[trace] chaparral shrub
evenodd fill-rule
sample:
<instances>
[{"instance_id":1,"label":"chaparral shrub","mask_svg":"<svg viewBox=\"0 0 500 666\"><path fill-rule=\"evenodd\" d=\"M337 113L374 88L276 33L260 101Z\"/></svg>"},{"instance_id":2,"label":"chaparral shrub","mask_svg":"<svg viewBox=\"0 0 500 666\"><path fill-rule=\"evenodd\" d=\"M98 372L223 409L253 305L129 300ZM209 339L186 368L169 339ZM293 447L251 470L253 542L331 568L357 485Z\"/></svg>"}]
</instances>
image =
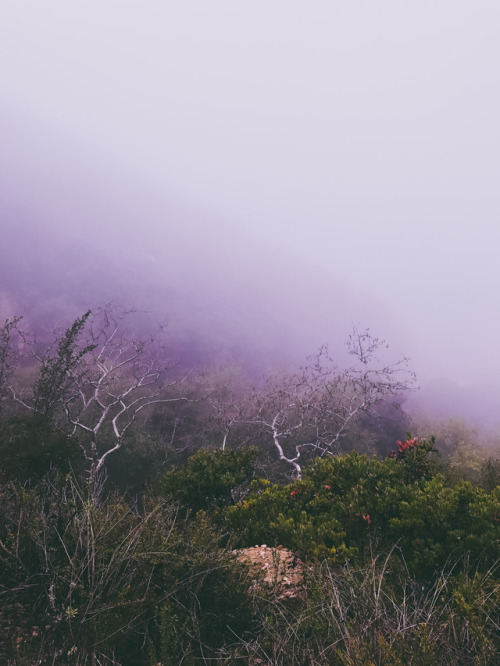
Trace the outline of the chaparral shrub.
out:
<instances>
[{"instance_id":1,"label":"chaparral shrub","mask_svg":"<svg viewBox=\"0 0 500 666\"><path fill-rule=\"evenodd\" d=\"M251 494L236 505L226 509L227 524L238 534L241 546L264 542L270 545L281 545L312 559L327 557L333 562L342 563L346 557L361 563L372 556L373 545L383 552L398 544L412 573L428 581L448 563L466 555L476 561L480 570L488 569L497 558L500 535L500 487L488 492L467 482L447 485L444 477L438 474L432 476L428 458L434 443L408 440L395 456L382 460L353 453L347 456L319 460L306 470L303 480L282 486L260 481L253 483Z\"/></svg>"},{"instance_id":2,"label":"chaparral shrub","mask_svg":"<svg viewBox=\"0 0 500 666\"><path fill-rule=\"evenodd\" d=\"M160 482L160 486L163 494L167 495L171 494L185 506L189 507L193 511L214 509L234 504L240 487L248 485L255 473L254 465L257 455L257 450L253 447L236 450L214 450L200 449L189 459L187 465L182 468L174 468L166 472Z\"/></svg>"}]
</instances>

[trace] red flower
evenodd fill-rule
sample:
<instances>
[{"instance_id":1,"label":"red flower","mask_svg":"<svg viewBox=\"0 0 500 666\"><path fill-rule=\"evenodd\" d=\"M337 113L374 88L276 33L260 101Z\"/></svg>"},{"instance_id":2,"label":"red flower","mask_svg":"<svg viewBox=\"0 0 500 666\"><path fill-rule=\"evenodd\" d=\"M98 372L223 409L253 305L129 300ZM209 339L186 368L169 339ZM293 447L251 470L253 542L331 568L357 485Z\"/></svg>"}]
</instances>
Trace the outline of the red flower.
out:
<instances>
[{"instance_id":1,"label":"red flower","mask_svg":"<svg viewBox=\"0 0 500 666\"><path fill-rule=\"evenodd\" d=\"M399 441L397 441L397 447L399 452L403 452L408 450L418 445L418 438L416 437L411 439L403 442Z\"/></svg>"},{"instance_id":2,"label":"red flower","mask_svg":"<svg viewBox=\"0 0 500 666\"><path fill-rule=\"evenodd\" d=\"M326 485L324 486L327 490L331 490L331 486L330 485Z\"/></svg>"},{"instance_id":3,"label":"red flower","mask_svg":"<svg viewBox=\"0 0 500 666\"><path fill-rule=\"evenodd\" d=\"M367 521L368 524L371 524L372 520L371 522L370 515L368 514L363 514L362 516L365 521Z\"/></svg>"}]
</instances>

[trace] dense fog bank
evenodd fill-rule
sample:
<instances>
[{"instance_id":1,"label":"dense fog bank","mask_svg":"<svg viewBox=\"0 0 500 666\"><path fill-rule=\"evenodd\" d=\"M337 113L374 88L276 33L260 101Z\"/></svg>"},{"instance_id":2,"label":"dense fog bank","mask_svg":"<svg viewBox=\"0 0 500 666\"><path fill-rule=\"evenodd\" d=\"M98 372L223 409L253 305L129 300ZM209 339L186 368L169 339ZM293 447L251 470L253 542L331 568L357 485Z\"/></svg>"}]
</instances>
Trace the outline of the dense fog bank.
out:
<instances>
[{"instance_id":1,"label":"dense fog bank","mask_svg":"<svg viewBox=\"0 0 500 666\"><path fill-rule=\"evenodd\" d=\"M164 190L143 181L140 171L118 165L111 156L47 126L41 127L3 112L3 126L9 128L0 157L0 209L2 232L0 251L0 316L22 315L28 327L47 329L64 327L88 309L109 301L151 312L160 323L166 324L178 355L186 364L206 365L241 364L255 381L271 370L299 364L324 343L341 363L345 356L345 337L354 324L386 339L394 358L409 356L421 389L405 404L410 411L446 418L459 414L477 425L497 426L497 406L500 389L491 379L480 380L482 369L477 367L477 381L461 381L460 366L469 362L467 348L457 361L454 373L443 377L432 365L441 334L436 330L436 348L429 350L412 333L412 327L398 318L398 303L371 296L369 273L365 292L355 288L335 272L336 260L344 251L341 236L332 256L331 272L273 239L264 241L238 222L199 204L186 202L179 193ZM390 261L390 257L380 257L381 262Z\"/></svg>"},{"instance_id":2,"label":"dense fog bank","mask_svg":"<svg viewBox=\"0 0 500 666\"><path fill-rule=\"evenodd\" d=\"M136 175L101 159L91 168L83 158L79 163L59 147L49 165L44 160L46 145L31 152L28 144L34 137L12 133L8 150L0 157L2 237L0 252L2 315L21 313L33 324L46 326L63 325L87 308L111 300L154 312L159 321L166 322L180 344L191 344L193 353L219 356L221 361L235 361L250 365L276 367L287 362L300 362L321 344L330 343L338 354L343 355L343 340L354 323L390 337L397 328L390 313L384 307L312 263L271 242L265 243L240 228L237 220L228 220L183 201L173 193L158 193L145 186Z\"/></svg>"}]
</instances>

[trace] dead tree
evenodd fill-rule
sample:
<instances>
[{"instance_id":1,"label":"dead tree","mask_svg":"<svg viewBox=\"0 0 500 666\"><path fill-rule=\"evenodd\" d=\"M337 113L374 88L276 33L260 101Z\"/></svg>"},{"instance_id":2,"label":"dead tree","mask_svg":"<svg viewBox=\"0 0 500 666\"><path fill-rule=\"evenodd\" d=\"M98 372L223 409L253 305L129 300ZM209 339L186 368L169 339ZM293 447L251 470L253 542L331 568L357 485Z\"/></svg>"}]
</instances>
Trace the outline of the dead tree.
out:
<instances>
[{"instance_id":1,"label":"dead tree","mask_svg":"<svg viewBox=\"0 0 500 666\"><path fill-rule=\"evenodd\" d=\"M256 396L254 416L251 422L271 439L280 460L291 466L296 477L300 479L302 472L302 457L307 452L319 456L334 455L340 452L341 442L365 415L377 416L376 408L385 403L399 408L402 395L413 387L414 375L408 368L408 360L404 358L394 362L384 362L381 355L388 348L384 341L372 336L368 330L363 332L354 329L347 342L348 351L355 363L344 369L340 368L331 357L326 346L320 348L318 352L300 372L276 377L270 380L262 392Z\"/></svg>"},{"instance_id":2,"label":"dead tree","mask_svg":"<svg viewBox=\"0 0 500 666\"><path fill-rule=\"evenodd\" d=\"M93 479L108 457L123 447L124 437L142 411L156 404L177 402L187 400L180 390L187 378L174 363L167 362L165 348L160 344L161 328L146 337L134 331L131 320L135 311L120 311L108 305L77 319L44 356L33 353L40 362L40 373L30 400L14 394L17 401L35 413L51 419L61 427L69 425L69 434L77 439L89 464L89 478Z\"/></svg>"}]
</instances>

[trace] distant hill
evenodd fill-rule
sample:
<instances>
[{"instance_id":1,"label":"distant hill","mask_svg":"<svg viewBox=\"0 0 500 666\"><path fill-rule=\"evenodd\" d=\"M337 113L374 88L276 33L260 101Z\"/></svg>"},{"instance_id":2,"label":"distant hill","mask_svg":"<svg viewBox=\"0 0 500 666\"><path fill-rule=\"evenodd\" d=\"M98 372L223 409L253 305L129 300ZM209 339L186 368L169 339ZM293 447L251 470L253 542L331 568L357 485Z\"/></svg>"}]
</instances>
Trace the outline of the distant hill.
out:
<instances>
[{"instance_id":1,"label":"distant hill","mask_svg":"<svg viewBox=\"0 0 500 666\"><path fill-rule=\"evenodd\" d=\"M224 220L181 199L172 193L160 193L131 172L87 148L54 134L8 120L12 124L0 157L0 215L2 230L0 249L0 315L23 314L30 323L46 327L64 325L87 308L112 299L143 309L152 310L160 320L168 322L173 336L189 356L242 362L257 371L291 361L299 361L327 341L340 356L344 353L344 339L354 323L372 328L376 333L390 339L395 325L387 312L337 278L245 232L236 220Z\"/></svg>"}]
</instances>

